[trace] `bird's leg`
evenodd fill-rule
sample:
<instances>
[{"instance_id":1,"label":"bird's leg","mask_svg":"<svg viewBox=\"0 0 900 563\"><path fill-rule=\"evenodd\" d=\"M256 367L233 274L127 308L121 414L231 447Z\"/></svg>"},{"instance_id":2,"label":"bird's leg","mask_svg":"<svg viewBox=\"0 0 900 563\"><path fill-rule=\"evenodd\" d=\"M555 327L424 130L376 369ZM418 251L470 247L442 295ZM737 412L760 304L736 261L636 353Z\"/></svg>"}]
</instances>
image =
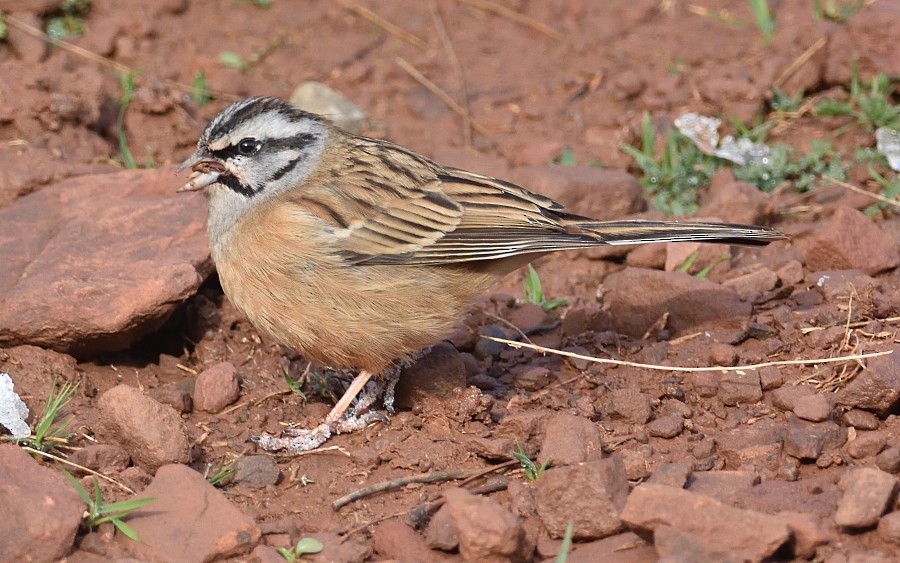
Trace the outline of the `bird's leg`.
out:
<instances>
[{"instance_id":1,"label":"bird's leg","mask_svg":"<svg viewBox=\"0 0 900 563\"><path fill-rule=\"evenodd\" d=\"M323 423L313 429L303 429L291 428L284 430L281 437L266 435L251 436L250 440L254 442L266 451L287 450L293 452L307 451L317 448L336 433L346 433L361 429L376 421L387 421L387 416L377 412L369 412L358 416L359 412L365 410L376 401L383 388L375 381L370 381L374 374L363 369L352 381L344 393L326 417ZM395 386L397 377L393 376L393 383Z\"/></svg>"}]
</instances>

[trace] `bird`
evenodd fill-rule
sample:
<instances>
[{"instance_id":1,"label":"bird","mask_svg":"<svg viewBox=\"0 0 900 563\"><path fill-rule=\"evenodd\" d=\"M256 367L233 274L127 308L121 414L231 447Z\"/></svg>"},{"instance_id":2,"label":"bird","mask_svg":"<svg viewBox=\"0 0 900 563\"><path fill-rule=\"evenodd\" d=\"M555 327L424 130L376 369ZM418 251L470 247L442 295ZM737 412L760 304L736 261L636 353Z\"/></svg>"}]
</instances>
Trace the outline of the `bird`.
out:
<instances>
[{"instance_id":1,"label":"bird","mask_svg":"<svg viewBox=\"0 0 900 563\"><path fill-rule=\"evenodd\" d=\"M718 223L632 220L600 221L568 212L561 203L504 180L441 164L392 142L350 134L318 115L302 111L283 99L252 96L229 105L210 121L201 133L196 150L177 170L191 169L189 181L177 191L204 191L208 205L207 232L211 253L224 293L261 333L321 365L358 370L358 374L320 426L294 431L287 437L261 435L250 438L264 449L300 451L318 447L333 434L359 428L353 402L373 376L384 373L446 337L466 313L474 298L507 274L550 252L606 245L686 241L763 245L785 236L772 227Z\"/></svg>"}]
</instances>

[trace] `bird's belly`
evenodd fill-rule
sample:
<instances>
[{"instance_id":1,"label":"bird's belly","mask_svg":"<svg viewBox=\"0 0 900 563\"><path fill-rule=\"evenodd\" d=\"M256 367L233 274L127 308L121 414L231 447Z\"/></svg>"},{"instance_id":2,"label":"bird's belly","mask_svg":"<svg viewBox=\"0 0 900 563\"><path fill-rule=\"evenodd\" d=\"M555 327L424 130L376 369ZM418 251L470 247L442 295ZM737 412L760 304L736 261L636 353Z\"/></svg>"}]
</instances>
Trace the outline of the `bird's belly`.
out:
<instances>
[{"instance_id":1,"label":"bird's belly","mask_svg":"<svg viewBox=\"0 0 900 563\"><path fill-rule=\"evenodd\" d=\"M495 279L494 275L453 268L414 266L366 266L348 265L335 259L322 261L320 256L302 263L295 260L289 267L265 254L258 252L239 257L225 253L216 261L220 279L227 296L250 320L258 330L282 344L293 348L307 359L331 366L381 371L396 360L407 357L439 340L452 330L466 310L472 297L486 288Z\"/></svg>"}]
</instances>

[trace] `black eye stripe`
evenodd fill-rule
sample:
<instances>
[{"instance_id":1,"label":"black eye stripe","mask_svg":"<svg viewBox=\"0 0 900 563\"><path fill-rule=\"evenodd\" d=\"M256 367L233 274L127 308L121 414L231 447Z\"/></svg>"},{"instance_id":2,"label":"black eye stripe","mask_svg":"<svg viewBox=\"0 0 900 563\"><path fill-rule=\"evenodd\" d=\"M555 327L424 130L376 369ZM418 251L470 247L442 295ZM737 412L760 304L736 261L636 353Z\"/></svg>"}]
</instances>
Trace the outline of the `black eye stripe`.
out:
<instances>
[{"instance_id":1,"label":"black eye stripe","mask_svg":"<svg viewBox=\"0 0 900 563\"><path fill-rule=\"evenodd\" d=\"M303 133L294 136L276 139L267 139L258 141L261 143L258 153L286 148L299 150L304 148L318 139L317 135L310 133ZM243 156L239 147L242 140L235 144L218 150L210 151L212 155L220 159L225 160L238 156Z\"/></svg>"}]
</instances>

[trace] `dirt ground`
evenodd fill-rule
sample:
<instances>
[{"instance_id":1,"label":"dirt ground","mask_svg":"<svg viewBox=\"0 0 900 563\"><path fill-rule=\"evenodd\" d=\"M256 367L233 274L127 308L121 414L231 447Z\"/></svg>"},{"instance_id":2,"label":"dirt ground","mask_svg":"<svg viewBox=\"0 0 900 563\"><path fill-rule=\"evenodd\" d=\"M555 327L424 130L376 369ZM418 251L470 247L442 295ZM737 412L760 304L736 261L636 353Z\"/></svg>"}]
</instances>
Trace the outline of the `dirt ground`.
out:
<instances>
[{"instance_id":1,"label":"dirt ground","mask_svg":"<svg viewBox=\"0 0 900 563\"><path fill-rule=\"evenodd\" d=\"M95 59L36 40L15 22L41 28L60 3L0 0L0 10L13 22L0 49L0 209L63 178L121 168L117 103L123 91L116 74L134 68L135 89L122 126L138 166L171 167L189 156L205 123L232 100L251 95L289 96L307 79L326 83L369 113L365 134L397 142L443 162L518 181L532 179L569 150L576 163L602 163L602 170L640 173L621 145L639 145L641 116L649 111L659 131L685 110L751 122L768 117L772 86L809 97L840 96L850 83L853 60L863 80L900 70L896 45L897 4L891 0L872 1L844 22L818 20L807 2L771 2L777 25L772 43L763 41L747 2L733 0L667 1L512 0L499 3L530 20L524 23L461 0L352 2L274 0L268 8L249 1L92 1L73 45L102 57ZM622 458L631 488L663 468L686 464L692 474L752 472L761 487L705 484L726 505L773 514L784 509L813 513L830 533L816 551L799 555L785 548L777 556L860 562L866 556L889 558L900 549L886 533L835 527L832 518L841 480L851 466L876 467L876 455L900 445L896 403L885 409L838 401L839 393L865 366L856 362L770 367L754 380L759 396L740 394L747 380L719 373L690 373L598 364L493 346L482 333L517 338L523 330L534 343L600 357L676 366L734 365L891 350L899 308L897 266L857 273L867 288L823 294L816 272L867 269L853 260L817 261L799 243L848 208L863 209L873 200L822 182L812 193L778 190L766 199L762 217L794 238L763 249L735 248L709 275L714 287L762 270L775 274L770 287L744 294L735 319L708 320L699 330L677 325L678 307L653 327L641 326L633 309L644 299L634 265L663 269L668 249L602 255L585 252L548 256L535 263L546 296L566 298L566 304L547 313L523 303L523 272L514 273L477 302L430 375L423 367L401 389L401 411L389 421L327 442L336 448L300 457L277 457L280 479L260 487L224 484L226 497L260 525L270 546L318 533L346 534L363 550L338 560L405 559L389 546L411 540L395 528L368 526L431 502L454 483L413 484L332 509L337 497L394 478L434 471L481 470L511 457L516 442L532 457L548 450L544 429L555 414L567 413L592 422L605 455ZM223 361L235 365L241 383L238 401L216 415L189 409L181 415L192 441L190 466L199 469L259 453L246 439L253 433L280 431L286 423L316 424L340 389L334 373L316 365L303 375L305 399L287 388L282 370L300 379L308 365L290 351L263 339L228 302L213 274L162 328L128 349L80 358L72 376L82 384L71 407L79 434L72 446L85 446L98 431L97 397L122 382L159 398L190 387L197 373ZM813 139L827 139L845 155L875 142L861 129L837 131L849 121L807 114L793 116L767 138L806 153ZM792 386L827 399L825 423L840 436L812 456L792 455L782 447L798 422ZM532 484L516 468L498 473L519 484L490 495L522 519L533 550L523 560L552 558L562 542L523 500ZM469 109L474 132L467 135L465 121L403 68L406 61ZM128 552L120 541L99 552L78 542L68 561L102 561ZM895 216L883 209L867 225L893 237L900 235ZM854 436L877 432L878 451L851 449ZM213 96L203 105L190 95L201 71ZM622 561L654 560L659 553L649 549L628 555L608 553ZM462 560L453 548L406 559ZM368 19L361 5L408 34L401 36ZM221 52L237 53L245 67L232 69L221 61ZM872 190L860 165L847 178ZM866 425L847 421L849 411L864 412ZM581 191L582 206L605 206ZM747 329L763 325L770 333L747 337ZM39 402L46 387L24 389ZM695 270L717 256L702 254ZM574 429L561 440L579 443ZM727 204L718 219L732 220ZM278 527L296 521L295 533ZM173 191L185 180L172 176Z\"/></svg>"}]
</instances>

